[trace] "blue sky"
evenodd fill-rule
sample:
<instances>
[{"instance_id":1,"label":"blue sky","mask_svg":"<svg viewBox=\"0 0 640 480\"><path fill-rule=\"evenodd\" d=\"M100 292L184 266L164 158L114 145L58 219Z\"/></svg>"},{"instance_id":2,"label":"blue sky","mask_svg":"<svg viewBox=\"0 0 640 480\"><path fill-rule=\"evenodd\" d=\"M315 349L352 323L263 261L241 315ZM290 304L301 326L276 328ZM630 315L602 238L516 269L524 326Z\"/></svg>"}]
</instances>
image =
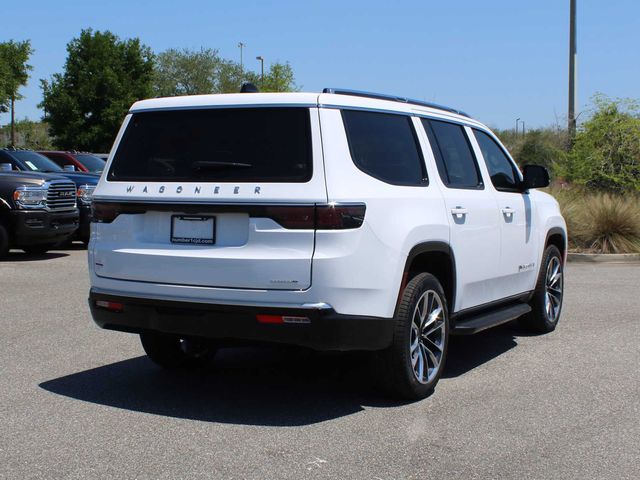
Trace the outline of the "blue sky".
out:
<instances>
[{"instance_id":1,"label":"blue sky","mask_svg":"<svg viewBox=\"0 0 640 480\"><path fill-rule=\"evenodd\" d=\"M267 62L289 60L304 91L318 91L329 85L397 94L455 106L492 126L510 128L520 116L530 128L565 121L567 104L568 38L568 0L539 0L526 2L514 0L459 1L310 1L274 1L118 0L72 0L11 2L3 0L0 41L30 39L35 52L30 61L34 68L29 85L20 91L26 97L16 105L17 117L38 120L42 113L36 106L41 100L40 79L62 71L66 56L66 44L84 28L108 29L123 38L136 36L157 52L170 48L217 48L224 57L239 60L238 41L245 42L245 67L259 70L258 54ZM578 95L580 110L587 110L590 96L599 91L613 97L640 97L640 1L618 0L609 2L578 0ZM8 114L2 114L0 124L9 122Z\"/></svg>"}]
</instances>

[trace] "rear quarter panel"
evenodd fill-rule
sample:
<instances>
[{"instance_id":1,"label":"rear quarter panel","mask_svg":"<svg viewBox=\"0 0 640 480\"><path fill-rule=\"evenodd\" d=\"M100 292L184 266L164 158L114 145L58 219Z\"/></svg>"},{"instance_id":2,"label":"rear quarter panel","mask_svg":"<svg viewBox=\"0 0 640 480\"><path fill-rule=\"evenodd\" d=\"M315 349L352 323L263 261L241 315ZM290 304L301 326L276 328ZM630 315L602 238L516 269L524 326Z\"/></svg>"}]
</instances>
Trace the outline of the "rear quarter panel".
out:
<instances>
[{"instance_id":1,"label":"rear quarter panel","mask_svg":"<svg viewBox=\"0 0 640 480\"><path fill-rule=\"evenodd\" d=\"M328 198L330 202L364 202L366 206L365 223L360 229L339 231L317 231L313 268L313 286L322 286L333 305L339 313L392 317L394 312L408 254L415 245L428 241L449 242L449 230L442 197L436 182L432 181L425 187L394 186L376 179L359 170L352 161L340 111L332 108L322 108L320 112ZM427 164L427 172L430 179L437 175L434 165Z\"/></svg>"}]
</instances>

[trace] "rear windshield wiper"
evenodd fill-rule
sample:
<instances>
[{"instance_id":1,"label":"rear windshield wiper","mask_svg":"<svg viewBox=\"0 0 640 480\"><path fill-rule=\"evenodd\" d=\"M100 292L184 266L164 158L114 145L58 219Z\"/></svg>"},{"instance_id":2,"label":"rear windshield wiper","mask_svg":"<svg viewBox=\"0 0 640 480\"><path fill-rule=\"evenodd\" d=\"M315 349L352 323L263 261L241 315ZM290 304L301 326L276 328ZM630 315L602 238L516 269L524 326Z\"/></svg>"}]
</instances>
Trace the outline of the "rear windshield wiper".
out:
<instances>
[{"instance_id":1,"label":"rear windshield wiper","mask_svg":"<svg viewBox=\"0 0 640 480\"><path fill-rule=\"evenodd\" d=\"M221 170L225 169L246 168L250 168L254 165L247 163L234 162L214 161L197 161L193 162L191 167L193 171L206 170Z\"/></svg>"}]
</instances>

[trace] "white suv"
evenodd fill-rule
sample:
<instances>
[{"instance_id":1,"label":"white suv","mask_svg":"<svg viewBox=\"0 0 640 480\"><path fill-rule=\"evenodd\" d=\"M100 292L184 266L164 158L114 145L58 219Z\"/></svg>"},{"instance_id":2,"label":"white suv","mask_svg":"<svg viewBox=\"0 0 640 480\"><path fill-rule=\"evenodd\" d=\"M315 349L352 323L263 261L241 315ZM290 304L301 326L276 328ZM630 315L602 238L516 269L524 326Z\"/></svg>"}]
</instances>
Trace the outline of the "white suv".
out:
<instances>
[{"instance_id":1,"label":"white suv","mask_svg":"<svg viewBox=\"0 0 640 480\"><path fill-rule=\"evenodd\" d=\"M248 93L149 99L134 104L124 122L93 198L93 223L89 250L90 304L94 321L103 328L139 333L147 355L160 366L173 367L198 364L228 342L269 342L299 345L321 350L373 350L387 385L399 396L419 399L431 392L443 371L449 334L471 334L520 317L535 331L553 331L560 316L563 292L563 270L567 248L566 226L554 198L533 188L548 186L549 178L545 168L527 165L522 174L498 139L484 125L457 110L408 99L348 90L326 89L321 93Z\"/></svg>"}]
</instances>

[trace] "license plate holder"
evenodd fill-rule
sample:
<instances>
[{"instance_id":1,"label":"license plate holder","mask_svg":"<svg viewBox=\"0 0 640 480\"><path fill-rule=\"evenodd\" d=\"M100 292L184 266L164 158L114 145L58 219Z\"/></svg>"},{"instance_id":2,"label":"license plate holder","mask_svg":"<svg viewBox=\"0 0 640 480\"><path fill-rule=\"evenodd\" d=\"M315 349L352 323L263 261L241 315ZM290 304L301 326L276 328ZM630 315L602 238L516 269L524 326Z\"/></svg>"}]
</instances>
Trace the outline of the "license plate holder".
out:
<instances>
[{"instance_id":1,"label":"license plate holder","mask_svg":"<svg viewBox=\"0 0 640 480\"><path fill-rule=\"evenodd\" d=\"M213 216L189 215L172 215L171 220L171 232L170 237L171 243L181 244L202 245L212 245L215 243L216 223L216 218Z\"/></svg>"}]
</instances>

